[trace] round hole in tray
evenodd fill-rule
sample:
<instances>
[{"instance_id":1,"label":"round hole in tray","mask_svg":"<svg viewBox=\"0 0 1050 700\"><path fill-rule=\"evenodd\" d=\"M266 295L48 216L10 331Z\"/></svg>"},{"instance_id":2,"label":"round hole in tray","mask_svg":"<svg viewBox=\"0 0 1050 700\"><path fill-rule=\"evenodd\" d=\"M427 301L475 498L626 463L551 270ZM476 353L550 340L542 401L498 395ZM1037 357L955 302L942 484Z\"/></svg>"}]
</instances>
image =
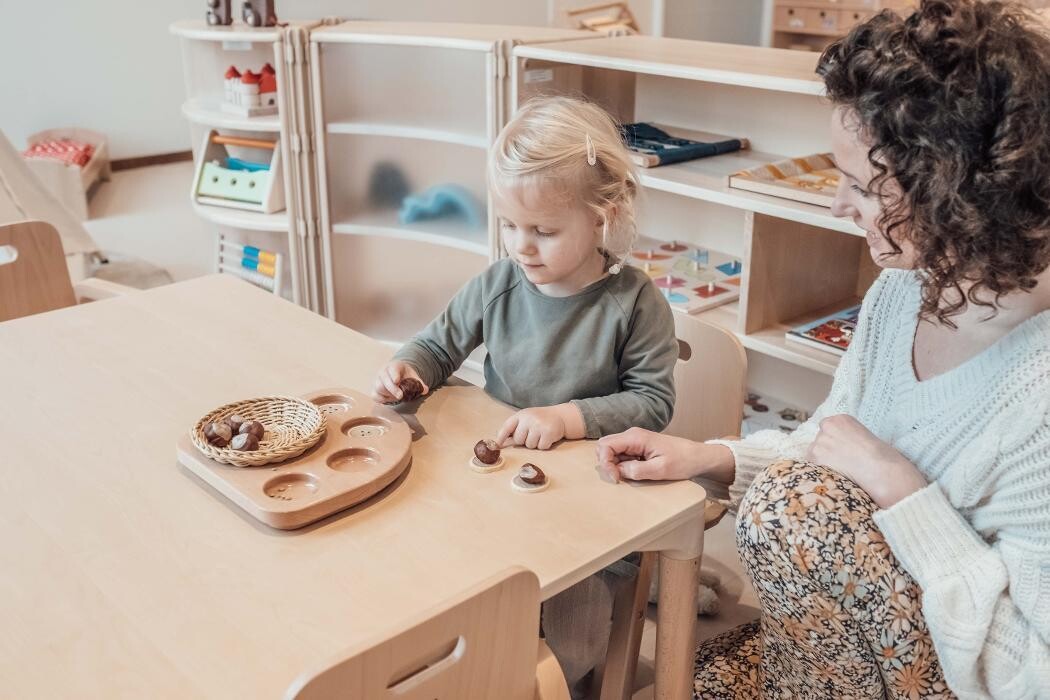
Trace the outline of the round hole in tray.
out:
<instances>
[{"instance_id":1,"label":"round hole in tray","mask_svg":"<svg viewBox=\"0 0 1050 700\"><path fill-rule=\"evenodd\" d=\"M349 396L338 394L331 394L312 399L312 403L318 406L322 413L326 414L343 413L348 411L354 404L354 399Z\"/></svg>"},{"instance_id":2,"label":"round hole in tray","mask_svg":"<svg viewBox=\"0 0 1050 700\"><path fill-rule=\"evenodd\" d=\"M266 482L263 488L264 492L267 496L276 500L287 501L293 501L311 497L318 490L318 480L311 475L294 473L278 476Z\"/></svg>"},{"instance_id":3,"label":"round hole in tray","mask_svg":"<svg viewBox=\"0 0 1050 700\"><path fill-rule=\"evenodd\" d=\"M341 431L348 436L369 439L378 438L390 431L390 423L385 419L373 417L365 417L352 420L346 423L341 427Z\"/></svg>"},{"instance_id":4,"label":"round hole in tray","mask_svg":"<svg viewBox=\"0 0 1050 700\"><path fill-rule=\"evenodd\" d=\"M351 448L338 451L331 455L327 461L327 465L333 470L349 472L369 467L380 461L379 454L374 450L363 448Z\"/></svg>"}]
</instances>

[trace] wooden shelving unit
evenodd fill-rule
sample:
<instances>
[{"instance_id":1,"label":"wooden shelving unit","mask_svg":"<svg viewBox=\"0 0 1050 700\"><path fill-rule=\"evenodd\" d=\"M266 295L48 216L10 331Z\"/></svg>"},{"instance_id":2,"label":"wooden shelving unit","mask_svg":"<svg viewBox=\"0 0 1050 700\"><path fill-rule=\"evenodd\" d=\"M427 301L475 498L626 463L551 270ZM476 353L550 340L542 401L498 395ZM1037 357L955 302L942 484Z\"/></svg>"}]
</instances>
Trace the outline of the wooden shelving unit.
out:
<instances>
[{"instance_id":1,"label":"wooden shelving unit","mask_svg":"<svg viewBox=\"0 0 1050 700\"><path fill-rule=\"evenodd\" d=\"M689 317L710 322L733 331L748 351L749 361L768 384L757 390L790 400L793 386L829 387L840 356L787 341L784 336L787 329L858 301L877 275L862 232L852 221L836 219L827 208L729 188L728 175L751 166L829 150L830 105L823 98L823 87L815 73L817 55L805 52L636 36L516 47L512 70L516 105L538 94L581 93L603 105L623 122L650 121L672 126L679 131L695 130L749 137L753 150L640 171L644 188L639 221L641 234L652 238L684 241L739 256L744 266L740 301Z\"/></svg>"},{"instance_id":2,"label":"wooden shelving unit","mask_svg":"<svg viewBox=\"0 0 1050 700\"><path fill-rule=\"evenodd\" d=\"M462 284L502 254L485 178L487 149L519 104L537 94L582 94L599 102L622 122L653 121L683 131L695 130L748 137L753 147L749 151L641 171L640 231L651 238L685 241L740 257L744 264L740 301L693 316L733 331L747 349L757 390L811 406L828 387L840 357L784 340L786 330L857 301L877 276L861 230L822 207L728 187L729 174L761 164L829 150L830 106L824 98L814 53L641 36L607 37L573 30L431 23L357 22L301 22L279 29L216 28L186 21L171 28L183 43L188 98L182 109L198 141L206 129L221 128L234 135L280 135L286 170L287 211L268 215L196 204L198 213L244 242L287 251L294 300L366 334L397 345L439 313ZM253 65L269 61L277 68L281 105L277 116L242 119L220 111L221 74L230 63ZM399 198L441 184L454 184L474 198L482 214L475 224L454 217L404 224L398 219ZM396 197L376 196L377 169L396 170L408 187ZM835 5L836 12L875 4L798 0L797 6Z\"/></svg>"},{"instance_id":3,"label":"wooden shelving unit","mask_svg":"<svg viewBox=\"0 0 1050 700\"><path fill-rule=\"evenodd\" d=\"M187 99L181 109L190 124L195 160L201 157L201 145L206 134L213 128L226 135L280 140L286 208L271 215L196 202L190 186L194 211L216 226L216 235L240 244L255 246L281 254L286 258L281 286L287 299L311 308L316 308L309 290L311 275L303 244L306 228L302 214L303 206L301 168L296 167L304 140L309 140L309 130L299 130L300 124L293 118L302 86L296 84L296 58L292 45L293 35L309 31L321 23L310 21L292 21L281 27L252 28L245 25L209 26L202 20L186 20L172 24L169 31L180 39ZM222 110L223 76L229 65L256 70L269 62L277 72L278 114L245 118Z\"/></svg>"},{"instance_id":4,"label":"wooden shelving unit","mask_svg":"<svg viewBox=\"0 0 1050 700\"><path fill-rule=\"evenodd\" d=\"M329 317L381 340L402 343L439 313L462 284L481 271L501 253L485 178L486 151L510 113L508 64L513 46L567 40L594 40L594 33L559 29L439 23L346 22L310 32L310 54L322 287L321 310ZM440 184L452 184L468 192L481 212L479 225L454 217L407 224L398 221L398 197L376 197L374 175L381 169L396 170L413 195ZM390 99L391 85L404 99Z\"/></svg>"},{"instance_id":5,"label":"wooden shelving unit","mask_svg":"<svg viewBox=\"0 0 1050 700\"><path fill-rule=\"evenodd\" d=\"M866 20L883 9L904 10L915 5L915 0L774 0L772 31L769 45L778 48L819 51L836 39L846 35L853 26Z\"/></svg>"}]
</instances>

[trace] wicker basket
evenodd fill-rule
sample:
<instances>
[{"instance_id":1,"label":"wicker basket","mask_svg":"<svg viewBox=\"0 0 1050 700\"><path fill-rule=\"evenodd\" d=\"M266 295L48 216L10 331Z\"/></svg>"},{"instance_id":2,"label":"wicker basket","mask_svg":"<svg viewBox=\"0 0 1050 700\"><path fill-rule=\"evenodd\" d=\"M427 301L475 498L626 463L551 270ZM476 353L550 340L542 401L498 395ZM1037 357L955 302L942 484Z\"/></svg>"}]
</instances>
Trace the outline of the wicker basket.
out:
<instances>
[{"instance_id":1,"label":"wicker basket","mask_svg":"<svg viewBox=\"0 0 1050 700\"><path fill-rule=\"evenodd\" d=\"M199 420L190 432L193 444L201 453L214 461L240 467L255 467L282 462L298 456L315 445L325 433L326 422L317 406L301 398L281 396L272 396L245 400L224 405L210 412ZM204 435L204 427L212 422L222 420L236 413L248 420L259 421L266 429L257 451L240 451L227 447L221 448L210 445Z\"/></svg>"}]
</instances>

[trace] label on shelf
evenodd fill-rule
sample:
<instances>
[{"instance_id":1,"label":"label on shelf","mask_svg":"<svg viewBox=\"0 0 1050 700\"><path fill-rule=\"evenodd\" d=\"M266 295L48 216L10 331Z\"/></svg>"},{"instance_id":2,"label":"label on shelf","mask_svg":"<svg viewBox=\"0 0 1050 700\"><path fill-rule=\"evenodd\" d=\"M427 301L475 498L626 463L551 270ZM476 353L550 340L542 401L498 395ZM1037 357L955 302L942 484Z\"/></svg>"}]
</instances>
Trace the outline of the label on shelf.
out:
<instances>
[{"instance_id":1,"label":"label on shelf","mask_svg":"<svg viewBox=\"0 0 1050 700\"><path fill-rule=\"evenodd\" d=\"M554 77L554 73L553 69L548 68L546 69L536 69L526 70L524 73L524 83L527 84L546 82L552 81Z\"/></svg>"},{"instance_id":2,"label":"label on shelf","mask_svg":"<svg viewBox=\"0 0 1050 700\"><path fill-rule=\"evenodd\" d=\"M248 41L223 41L222 44L223 49L229 51L250 51L252 48L252 43Z\"/></svg>"}]
</instances>

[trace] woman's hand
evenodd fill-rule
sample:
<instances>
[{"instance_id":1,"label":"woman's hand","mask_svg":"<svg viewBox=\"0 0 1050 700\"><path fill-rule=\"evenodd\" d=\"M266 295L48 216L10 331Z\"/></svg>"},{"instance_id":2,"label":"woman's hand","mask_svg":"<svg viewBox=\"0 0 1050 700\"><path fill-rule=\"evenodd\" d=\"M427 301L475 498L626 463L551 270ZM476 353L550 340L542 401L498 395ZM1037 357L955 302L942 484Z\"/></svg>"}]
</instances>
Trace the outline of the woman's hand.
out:
<instances>
[{"instance_id":1,"label":"woman's hand","mask_svg":"<svg viewBox=\"0 0 1050 700\"><path fill-rule=\"evenodd\" d=\"M394 361L389 363L378 372L372 391L372 399L377 402L385 404L399 402L403 397L403 393L398 385L403 379L410 378L416 379L423 387L423 395L429 394L429 387L422 380L416 370L409 364L401 361Z\"/></svg>"},{"instance_id":2,"label":"woman's hand","mask_svg":"<svg viewBox=\"0 0 1050 700\"><path fill-rule=\"evenodd\" d=\"M528 408L520 410L505 421L496 438L496 443L502 446L522 445L530 449L548 450L561 439L579 439L585 436L585 427L583 418L578 408L569 402L552 406Z\"/></svg>"},{"instance_id":3,"label":"woman's hand","mask_svg":"<svg viewBox=\"0 0 1050 700\"><path fill-rule=\"evenodd\" d=\"M835 415L824 419L821 423L817 436L807 452L807 461L833 469L851 479L867 492L880 508L887 509L909 495L927 486L927 481L918 468L893 447L878 438L856 419L848 415Z\"/></svg>"},{"instance_id":4,"label":"woman's hand","mask_svg":"<svg viewBox=\"0 0 1050 700\"><path fill-rule=\"evenodd\" d=\"M727 482L732 482L735 465L732 453L727 447L720 445L709 445L637 428L631 428L625 432L600 438L598 445L598 455L599 467L605 475L617 482L622 478L634 480L679 480L703 476Z\"/></svg>"}]
</instances>

